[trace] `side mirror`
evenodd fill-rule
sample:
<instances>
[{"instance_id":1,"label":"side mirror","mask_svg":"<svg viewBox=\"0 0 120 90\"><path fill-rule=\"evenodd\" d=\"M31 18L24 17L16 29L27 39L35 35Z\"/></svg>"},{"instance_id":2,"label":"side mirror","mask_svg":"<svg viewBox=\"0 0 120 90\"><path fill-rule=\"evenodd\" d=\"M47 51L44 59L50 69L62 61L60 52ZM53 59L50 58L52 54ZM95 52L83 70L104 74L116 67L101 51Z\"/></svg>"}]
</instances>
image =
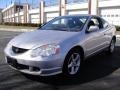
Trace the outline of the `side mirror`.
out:
<instances>
[{"instance_id":1,"label":"side mirror","mask_svg":"<svg viewBox=\"0 0 120 90\"><path fill-rule=\"evenodd\" d=\"M89 32L93 32L99 30L99 27L97 26L90 26L88 30L86 31Z\"/></svg>"}]
</instances>

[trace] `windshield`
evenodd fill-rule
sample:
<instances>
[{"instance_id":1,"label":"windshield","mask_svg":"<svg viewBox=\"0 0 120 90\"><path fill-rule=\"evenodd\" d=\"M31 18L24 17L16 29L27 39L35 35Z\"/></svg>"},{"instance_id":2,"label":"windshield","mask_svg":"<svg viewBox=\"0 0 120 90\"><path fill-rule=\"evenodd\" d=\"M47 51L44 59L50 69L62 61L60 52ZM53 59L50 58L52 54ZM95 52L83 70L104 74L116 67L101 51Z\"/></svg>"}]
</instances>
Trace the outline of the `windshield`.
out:
<instances>
[{"instance_id":1,"label":"windshield","mask_svg":"<svg viewBox=\"0 0 120 90\"><path fill-rule=\"evenodd\" d=\"M88 17L86 16L68 16L64 17L58 17L50 21L39 29L42 30L54 30L69 31L78 31L82 30L83 26L85 25L85 21L86 22Z\"/></svg>"}]
</instances>

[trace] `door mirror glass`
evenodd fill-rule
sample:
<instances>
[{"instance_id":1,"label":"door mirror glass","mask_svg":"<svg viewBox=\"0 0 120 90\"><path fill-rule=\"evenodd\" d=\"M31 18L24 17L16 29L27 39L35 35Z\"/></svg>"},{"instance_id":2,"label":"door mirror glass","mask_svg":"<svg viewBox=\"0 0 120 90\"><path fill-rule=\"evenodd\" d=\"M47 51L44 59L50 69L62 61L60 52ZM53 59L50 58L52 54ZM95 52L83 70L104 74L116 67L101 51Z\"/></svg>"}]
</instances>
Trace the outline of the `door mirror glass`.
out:
<instances>
[{"instance_id":1,"label":"door mirror glass","mask_svg":"<svg viewBox=\"0 0 120 90\"><path fill-rule=\"evenodd\" d=\"M90 26L88 30L86 31L89 32L93 32L99 30L99 27L97 26Z\"/></svg>"}]
</instances>

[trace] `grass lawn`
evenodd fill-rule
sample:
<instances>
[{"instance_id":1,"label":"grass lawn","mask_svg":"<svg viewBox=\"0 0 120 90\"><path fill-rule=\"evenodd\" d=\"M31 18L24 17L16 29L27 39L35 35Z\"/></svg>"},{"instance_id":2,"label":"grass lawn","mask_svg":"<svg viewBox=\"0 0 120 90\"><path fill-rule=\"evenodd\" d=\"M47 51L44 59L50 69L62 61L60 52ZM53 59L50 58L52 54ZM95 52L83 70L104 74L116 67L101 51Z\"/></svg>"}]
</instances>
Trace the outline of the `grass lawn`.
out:
<instances>
[{"instance_id":1,"label":"grass lawn","mask_svg":"<svg viewBox=\"0 0 120 90\"><path fill-rule=\"evenodd\" d=\"M120 31L116 31L116 35L120 35Z\"/></svg>"}]
</instances>

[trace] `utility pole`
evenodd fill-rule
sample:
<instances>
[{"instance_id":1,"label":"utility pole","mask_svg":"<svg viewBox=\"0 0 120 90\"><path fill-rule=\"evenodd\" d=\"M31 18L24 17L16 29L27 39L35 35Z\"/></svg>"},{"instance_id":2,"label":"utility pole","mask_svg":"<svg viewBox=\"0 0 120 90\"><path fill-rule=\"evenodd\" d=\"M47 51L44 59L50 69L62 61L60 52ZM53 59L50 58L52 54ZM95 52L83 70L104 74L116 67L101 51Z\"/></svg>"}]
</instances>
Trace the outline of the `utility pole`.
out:
<instances>
[{"instance_id":1,"label":"utility pole","mask_svg":"<svg viewBox=\"0 0 120 90\"><path fill-rule=\"evenodd\" d=\"M88 14L98 15L99 14L98 10L99 12L98 5L99 4L98 0L88 0Z\"/></svg>"},{"instance_id":2,"label":"utility pole","mask_svg":"<svg viewBox=\"0 0 120 90\"><path fill-rule=\"evenodd\" d=\"M91 0L88 0L88 14L91 14Z\"/></svg>"},{"instance_id":3,"label":"utility pole","mask_svg":"<svg viewBox=\"0 0 120 90\"><path fill-rule=\"evenodd\" d=\"M6 8L7 6L7 0L6 2Z\"/></svg>"},{"instance_id":4,"label":"utility pole","mask_svg":"<svg viewBox=\"0 0 120 90\"><path fill-rule=\"evenodd\" d=\"M28 0L26 0L27 5L28 4Z\"/></svg>"},{"instance_id":5,"label":"utility pole","mask_svg":"<svg viewBox=\"0 0 120 90\"><path fill-rule=\"evenodd\" d=\"M19 2L18 7L18 23L20 23L20 0L19 0L18 4Z\"/></svg>"},{"instance_id":6,"label":"utility pole","mask_svg":"<svg viewBox=\"0 0 120 90\"><path fill-rule=\"evenodd\" d=\"M61 16L61 0L59 0L59 16Z\"/></svg>"},{"instance_id":7,"label":"utility pole","mask_svg":"<svg viewBox=\"0 0 120 90\"><path fill-rule=\"evenodd\" d=\"M33 4L33 0L32 1L32 6L31 4L32 10L34 5Z\"/></svg>"},{"instance_id":8,"label":"utility pole","mask_svg":"<svg viewBox=\"0 0 120 90\"><path fill-rule=\"evenodd\" d=\"M45 23L45 19L44 12L44 7L45 5L44 0L40 0L40 23L43 24Z\"/></svg>"},{"instance_id":9,"label":"utility pole","mask_svg":"<svg viewBox=\"0 0 120 90\"><path fill-rule=\"evenodd\" d=\"M11 4L12 4L12 0L11 0Z\"/></svg>"},{"instance_id":10,"label":"utility pole","mask_svg":"<svg viewBox=\"0 0 120 90\"><path fill-rule=\"evenodd\" d=\"M64 16L66 13L66 0L59 0L59 16Z\"/></svg>"},{"instance_id":11,"label":"utility pole","mask_svg":"<svg viewBox=\"0 0 120 90\"><path fill-rule=\"evenodd\" d=\"M96 8L98 10L96 12L98 16L99 14L99 0L97 0L96 4Z\"/></svg>"}]
</instances>

